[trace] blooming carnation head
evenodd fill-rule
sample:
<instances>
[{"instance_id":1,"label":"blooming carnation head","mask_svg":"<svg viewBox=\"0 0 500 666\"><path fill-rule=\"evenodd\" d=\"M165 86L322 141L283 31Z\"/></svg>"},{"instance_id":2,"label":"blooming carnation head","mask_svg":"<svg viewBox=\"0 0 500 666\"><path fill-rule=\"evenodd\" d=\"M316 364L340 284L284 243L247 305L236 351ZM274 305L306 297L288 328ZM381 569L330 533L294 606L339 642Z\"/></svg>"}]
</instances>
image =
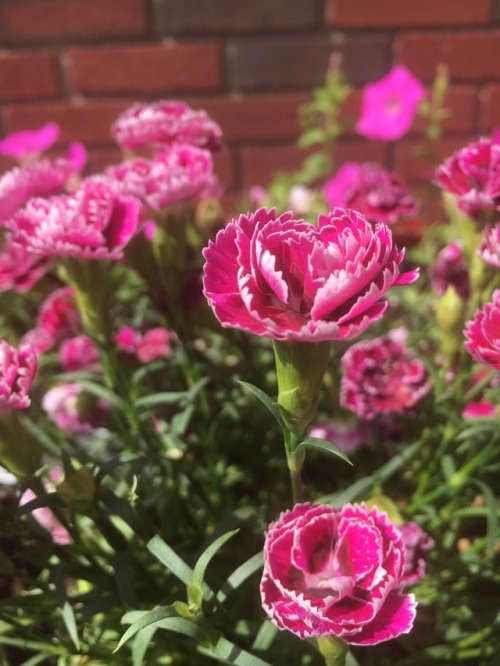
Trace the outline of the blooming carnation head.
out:
<instances>
[{"instance_id":1,"label":"blooming carnation head","mask_svg":"<svg viewBox=\"0 0 500 666\"><path fill-rule=\"evenodd\" d=\"M482 309L477 310L473 320L466 323L465 334L466 340L465 347L474 359L479 363L485 364L490 366L497 370L500 370L500 289L493 292L492 301L484 304Z\"/></svg>"},{"instance_id":2,"label":"blooming carnation head","mask_svg":"<svg viewBox=\"0 0 500 666\"><path fill-rule=\"evenodd\" d=\"M24 335L23 340L33 346L39 354L49 350L56 344L81 332L82 327L80 315L74 297L74 290L70 287L63 287L56 290L45 299L41 306L38 314L35 328Z\"/></svg>"},{"instance_id":3,"label":"blooming carnation head","mask_svg":"<svg viewBox=\"0 0 500 666\"><path fill-rule=\"evenodd\" d=\"M49 122L36 130L25 130L14 132L9 135L0 142L0 154L7 155L19 160L23 159L33 159L50 148L58 140L60 133L60 128L58 124L53 122Z\"/></svg>"},{"instance_id":4,"label":"blooming carnation head","mask_svg":"<svg viewBox=\"0 0 500 666\"><path fill-rule=\"evenodd\" d=\"M462 299L467 299L470 293L469 274L467 264L463 255L461 244L457 242L452 242L446 246L438 253L435 263L430 272L432 286L439 295L444 295L448 287L451 285Z\"/></svg>"},{"instance_id":5,"label":"blooming carnation head","mask_svg":"<svg viewBox=\"0 0 500 666\"><path fill-rule=\"evenodd\" d=\"M497 209L500 204L500 144L488 138L482 138L457 151L438 168L436 174L436 180L439 187L445 191L453 194L457 197L458 207L467 214L476 219L485 211Z\"/></svg>"},{"instance_id":6,"label":"blooming carnation head","mask_svg":"<svg viewBox=\"0 0 500 666\"><path fill-rule=\"evenodd\" d=\"M405 550L405 563L403 576L400 582L400 587L413 585L422 579L426 573L428 552L433 548L434 542L431 537L414 522L407 522L399 526L399 530L402 536Z\"/></svg>"},{"instance_id":7,"label":"blooming carnation head","mask_svg":"<svg viewBox=\"0 0 500 666\"><path fill-rule=\"evenodd\" d=\"M10 291L25 292L30 290L51 268L51 262L49 258L31 254L24 248L7 243L5 247L0 252L0 291Z\"/></svg>"},{"instance_id":8,"label":"blooming carnation head","mask_svg":"<svg viewBox=\"0 0 500 666\"><path fill-rule=\"evenodd\" d=\"M121 147L133 150L145 145L168 146L175 144L185 144L213 151L219 150L221 146L221 129L203 110L195 111L182 102L171 100L145 104L136 104L121 114L112 126L111 131L115 140Z\"/></svg>"},{"instance_id":9,"label":"blooming carnation head","mask_svg":"<svg viewBox=\"0 0 500 666\"><path fill-rule=\"evenodd\" d=\"M92 339L85 335L79 335L73 338L65 340L61 345L59 352L59 357L62 365L65 372L73 372L85 368L91 369L95 368L100 358L99 351Z\"/></svg>"},{"instance_id":10,"label":"blooming carnation head","mask_svg":"<svg viewBox=\"0 0 500 666\"><path fill-rule=\"evenodd\" d=\"M37 356L31 346L23 344L17 349L11 346L5 340L0 340L0 409L26 409L30 404L30 399L28 393L36 374L38 366Z\"/></svg>"},{"instance_id":11,"label":"blooming carnation head","mask_svg":"<svg viewBox=\"0 0 500 666\"><path fill-rule=\"evenodd\" d=\"M343 372L340 390L340 399L342 406L354 412L363 418L372 419L378 415L404 413L411 409L431 388L423 363L414 357L404 344L404 333L398 335L399 331L392 334L369 341L358 342L350 347L344 355L341 361Z\"/></svg>"},{"instance_id":12,"label":"blooming carnation head","mask_svg":"<svg viewBox=\"0 0 500 666\"><path fill-rule=\"evenodd\" d=\"M103 399L94 397L84 392L81 386L72 382L66 382L57 385L47 391L42 399L42 406L48 417L61 430L69 435L80 435L92 432L95 428L104 425L109 418L111 410L110 404Z\"/></svg>"},{"instance_id":13,"label":"blooming carnation head","mask_svg":"<svg viewBox=\"0 0 500 666\"><path fill-rule=\"evenodd\" d=\"M391 286L410 283L417 279L418 271L400 273L400 265L404 253L393 245L390 229L380 223L373 228L365 218L355 212L337 209L328 215L320 215L317 226L293 218L290 212L277 217L275 211L260 210L253 214L242 215L221 230L205 250L204 293L216 316L223 326L235 328L279 340L311 341L315 342L351 338L361 333L375 320L381 317L388 304L380 299Z\"/></svg>"},{"instance_id":14,"label":"blooming carnation head","mask_svg":"<svg viewBox=\"0 0 500 666\"><path fill-rule=\"evenodd\" d=\"M493 225L487 225L483 232L483 237L477 251L482 260L488 264L496 268L500 268L500 222Z\"/></svg>"},{"instance_id":15,"label":"blooming carnation head","mask_svg":"<svg viewBox=\"0 0 500 666\"><path fill-rule=\"evenodd\" d=\"M388 640L411 630L416 610L414 595L404 595L397 589L404 572L404 546L400 531L375 507L370 510L364 505L347 505L339 509L319 504L297 504L292 510L282 513L278 520L269 526L264 547L264 569L261 584L261 595L263 607L273 622L281 629L287 629L301 638L335 636L353 645L372 645Z\"/></svg>"},{"instance_id":16,"label":"blooming carnation head","mask_svg":"<svg viewBox=\"0 0 500 666\"><path fill-rule=\"evenodd\" d=\"M415 215L419 207L409 194L406 186L402 179L394 173L386 171L381 165L373 163L359 164L352 162L347 162L339 169L335 177L326 182L324 186L324 194L327 205L331 208L338 206L357 210L372 222L382 222L386 224L393 224L402 217Z\"/></svg>"},{"instance_id":17,"label":"blooming carnation head","mask_svg":"<svg viewBox=\"0 0 500 666\"><path fill-rule=\"evenodd\" d=\"M413 76L406 67L400 65L394 67L388 74L377 82L365 86L362 99L361 114L356 126L356 131L361 135L369 139L394 140L398 139L408 131L413 123L420 102L425 96L425 89L419 80Z\"/></svg>"}]
</instances>

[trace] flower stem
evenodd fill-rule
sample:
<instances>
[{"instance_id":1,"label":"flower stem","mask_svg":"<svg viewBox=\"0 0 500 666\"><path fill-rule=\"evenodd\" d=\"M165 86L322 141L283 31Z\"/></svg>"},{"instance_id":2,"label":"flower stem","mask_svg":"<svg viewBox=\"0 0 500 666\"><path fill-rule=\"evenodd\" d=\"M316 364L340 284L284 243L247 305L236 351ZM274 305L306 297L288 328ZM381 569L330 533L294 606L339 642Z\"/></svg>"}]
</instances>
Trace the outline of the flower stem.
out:
<instances>
[{"instance_id":1,"label":"flower stem","mask_svg":"<svg viewBox=\"0 0 500 666\"><path fill-rule=\"evenodd\" d=\"M319 638L316 640L317 646L319 651L325 659L325 666L345 666L348 650L348 646L345 642L338 638L330 636Z\"/></svg>"}]
</instances>

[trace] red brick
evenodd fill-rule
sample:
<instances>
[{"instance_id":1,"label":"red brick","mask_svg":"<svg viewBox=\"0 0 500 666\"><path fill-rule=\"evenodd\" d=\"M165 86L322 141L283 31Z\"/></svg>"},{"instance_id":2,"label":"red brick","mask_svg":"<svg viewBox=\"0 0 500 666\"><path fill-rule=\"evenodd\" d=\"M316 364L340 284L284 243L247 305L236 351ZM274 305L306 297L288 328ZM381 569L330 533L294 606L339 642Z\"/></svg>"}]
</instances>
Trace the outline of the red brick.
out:
<instances>
[{"instance_id":1,"label":"red brick","mask_svg":"<svg viewBox=\"0 0 500 666\"><path fill-rule=\"evenodd\" d=\"M472 31L418 33L414 32L400 35L396 38L395 53L398 60L403 63L416 75L428 81L434 79L437 64L446 63L449 67L450 80L456 81L473 81L500 77L500 30L484 31L476 30Z\"/></svg>"},{"instance_id":2,"label":"red brick","mask_svg":"<svg viewBox=\"0 0 500 666\"><path fill-rule=\"evenodd\" d=\"M378 28L389 28L429 26L465 26L489 23L492 13L492 0L426 0L329 0L327 7L327 20L336 27L353 29Z\"/></svg>"},{"instance_id":3,"label":"red brick","mask_svg":"<svg viewBox=\"0 0 500 666\"><path fill-rule=\"evenodd\" d=\"M254 185L267 185L278 171L292 171L300 167L308 152L300 149L293 145L281 145L279 146L246 146L241 149L241 159L244 185L248 187ZM366 142L346 140L337 144L335 156L337 167L347 161L380 161L384 162L386 158L387 146L379 142Z\"/></svg>"},{"instance_id":4,"label":"red brick","mask_svg":"<svg viewBox=\"0 0 500 666\"><path fill-rule=\"evenodd\" d=\"M91 147L89 150L89 160L86 169L86 173L90 174L102 172L107 166L121 162L122 158L122 154L120 150L116 145L112 147Z\"/></svg>"},{"instance_id":5,"label":"red brick","mask_svg":"<svg viewBox=\"0 0 500 666\"><path fill-rule=\"evenodd\" d=\"M60 91L59 79L55 54L48 51L16 51L12 52L2 51L0 55L0 100L8 100L57 97Z\"/></svg>"},{"instance_id":6,"label":"red brick","mask_svg":"<svg viewBox=\"0 0 500 666\"><path fill-rule=\"evenodd\" d=\"M205 42L174 44L169 43L127 46L116 46L88 48L72 48L67 51L67 61L70 79L75 90L80 93L94 95L105 93L122 94L166 94L182 91L214 91L220 89L222 84L221 59L220 46L214 42Z\"/></svg>"},{"instance_id":7,"label":"red brick","mask_svg":"<svg viewBox=\"0 0 500 666\"><path fill-rule=\"evenodd\" d=\"M480 101L481 99L481 108L480 125L482 129L491 130L500 126L500 84L488 84L481 92Z\"/></svg>"},{"instance_id":8,"label":"red brick","mask_svg":"<svg viewBox=\"0 0 500 666\"><path fill-rule=\"evenodd\" d=\"M0 8L0 23L5 39L18 41L60 38L65 40L83 38L95 39L103 36L126 35L144 35L148 26L146 1L142 0L27 0L20 2L7 4Z\"/></svg>"},{"instance_id":9,"label":"red brick","mask_svg":"<svg viewBox=\"0 0 500 666\"><path fill-rule=\"evenodd\" d=\"M424 181L428 182L433 179L436 167L441 161L450 156L453 152L469 143L472 139L470 135L466 136L446 137L440 140L434 148L436 152L437 164L434 166L416 152L424 145L421 141L414 139L409 139L401 141L396 144L395 163L395 170L402 176L409 181Z\"/></svg>"},{"instance_id":10,"label":"red brick","mask_svg":"<svg viewBox=\"0 0 500 666\"><path fill-rule=\"evenodd\" d=\"M224 190L224 192L229 192L236 187L236 179L235 158L234 149L227 147L225 147L222 151L214 156L214 170L219 179Z\"/></svg>"}]
</instances>

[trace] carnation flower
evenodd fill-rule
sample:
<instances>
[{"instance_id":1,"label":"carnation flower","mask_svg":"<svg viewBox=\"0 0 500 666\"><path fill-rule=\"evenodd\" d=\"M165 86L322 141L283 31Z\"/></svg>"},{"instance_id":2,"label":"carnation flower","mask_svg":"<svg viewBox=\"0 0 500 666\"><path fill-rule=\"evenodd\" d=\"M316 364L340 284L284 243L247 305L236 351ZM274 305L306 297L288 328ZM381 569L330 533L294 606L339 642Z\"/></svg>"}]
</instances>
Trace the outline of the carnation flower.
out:
<instances>
[{"instance_id":1,"label":"carnation flower","mask_svg":"<svg viewBox=\"0 0 500 666\"><path fill-rule=\"evenodd\" d=\"M386 224L393 224L402 217L415 215L418 211L418 206L408 193L407 186L399 176L384 169L381 165L368 163L362 164L347 162L338 171L335 177L327 181L324 186L324 195L327 205L332 208L337 206L356 210L372 222L382 222Z\"/></svg>"},{"instance_id":2,"label":"carnation flower","mask_svg":"<svg viewBox=\"0 0 500 666\"><path fill-rule=\"evenodd\" d=\"M203 198L214 186L213 164L210 152L187 145L178 145L159 153L151 160L143 158L137 158L124 162L120 165L108 168L107 174L111 182L121 193L137 197L151 211L158 212L173 204L183 200L194 198Z\"/></svg>"},{"instance_id":3,"label":"carnation flower","mask_svg":"<svg viewBox=\"0 0 500 666\"><path fill-rule=\"evenodd\" d=\"M36 374L38 366L37 356L31 346L22 343L18 349L11 346L4 340L0 340L0 409L24 409L30 406L30 400L28 393Z\"/></svg>"},{"instance_id":4,"label":"carnation flower","mask_svg":"<svg viewBox=\"0 0 500 666\"><path fill-rule=\"evenodd\" d=\"M58 140L60 133L60 128L58 124L53 122L49 122L36 130L25 130L12 133L0 141L0 154L7 155L17 159L27 158L32 159L52 147L54 143Z\"/></svg>"},{"instance_id":5,"label":"carnation flower","mask_svg":"<svg viewBox=\"0 0 500 666\"><path fill-rule=\"evenodd\" d=\"M341 362L343 373L340 389L340 403L363 418L370 419L382 414L394 414L406 412L416 405L422 397L426 395L431 387L423 363L414 357L404 344L404 333L400 331L369 341L363 341L352 345L343 356Z\"/></svg>"},{"instance_id":6,"label":"carnation flower","mask_svg":"<svg viewBox=\"0 0 500 666\"><path fill-rule=\"evenodd\" d=\"M462 418L467 419L472 419L490 417L500 415L500 409L492 402L485 400L478 401L472 401L467 403L462 410Z\"/></svg>"},{"instance_id":7,"label":"carnation flower","mask_svg":"<svg viewBox=\"0 0 500 666\"><path fill-rule=\"evenodd\" d=\"M95 428L104 424L110 416L110 404L102 398L96 398L85 393L80 385L72 382L66 382L55 386L45 393L42 399L42 407L51 421L61 430L70 435L80 435L92 432Z\"/></svg>"},{"instance_id":8,"label":"carnation flower","mask_svg":"<svg viewBox=\"0 0 500 666\"><path fill-rule=\"evenodd\" d=\"M41 306L38 314L35 328L24 335L23 341L32 345L39 354L47 351L63 340L79 334L82 329L82 325L80 315L74 299L74 290L70 287L63 287L56 290L45 299Z\"/></svg>"},{"instance_id":9,"label":"carnation flower","mask_svg":"<svg viewBox=\"0 0 500 666\"><path fill-rule=\"evenodd\" d=\"M348 455L355 452L361 447L370 443L370 433L366 423L354 422L347 422L328 420L323 421L318 421L309 433L309 437L319 438L327 441L333 444Z\"/></svg>"},{"instance_id":10,"label":"carnation flower","mask_svg":"<svg viewBox=\"0 0 500 666\"><path fill-rule=\"evenodd\" d=\"M75 337L64 341L59 350L59 357L65 372L72 372L84 368L88 368L96 365L100 358L99 351L92 339L85 335L79 335Z\"/></svg>"},{"instance_id":11,"label":"carnation flower","mask_svg":"<svg viewBox=\"0 0 500 666\"><path fill-rule=\"evenodd\" d=\"M66 545L72 542L71 536L51 509L47 507L39 507L32 510L31 514L38 524L49 533L53 542L59 545ZM19 505L22 506L33 500L37 499L36 494L30 489L25 490L20 499Z\"/></svg>"},{"instance_id":12,"label":"carnation flower","mask_svg":"<svg viewBox=\"0 0 500 666\"><path fill-rule=\"evenodd\" d=\"M468 299L470 292L469 271L463 253L461 244L458 242L452 242L443 248L438 254L435 262L433 266L430 270L431 285L440 296L444 295L450 285L452 286L460 297L465 300Z\"/></svg>"},{"instance_id":13,"label":"carnation flower","mask_svg":"<svg viewBox=\"0 0 500 666\"><path fill-rule=\"evenodd\" d=\"M49 258L31 254L21 247L14 246L8 243L0 252L0 292L7 291L25 292L30 290L51 268L52 264Z\"/></svg>"},{"instance_id":14,"label":"carnation flower","mask_svg":"<svg viewBox=\"0 0 500 666\"><path fill-rule=\"evenodd\" d=\"M402 273L399 267L405 253L393 245L390 229L381 223L373 228L367 220L355 212L337 209L328 215L320 215L317 226L293 218L292 213L285 213L277 217L275 211L261 209L253 214L242 215L222 229L204 251L204 293L222 326L236 328L278 340L310 341L315 342L351 338L361 333L385 312L388 303L380 300L391 286L412 283L418 276L418 270Z\"/></svg>"},{"instance_id":15,"label":"carnation flower","mask_svg":"<svg viewBox=\"0 0 500 666\"><path fill-rule=\"evenodd\" d=\"M143 334L143 333L128 326L124 326L115 334L115 341L118 346L126 352L130 354L135 354L142 363L147 363L160 358L169 358L172 354L172 343L179 342L175 332L162 327L151 328Z\"/></svg>"},{"instance_id":16,"label":"carnation flower","mask_svg":"<svg viewBox=\"0 0 500 666\"><path fill-rule=\"evenodd\" d=\"M434 547L434 542L431 537L414 522L406 522L398 527L403 539L405 554L405 562L403 575L400 580L399 587L404 587L414 585L424 577L427 566L427 553Z\"/></svg>"},{"instance_id":17,"label":"carnation flower","mask_svg":"<svg viewBox=\"0 0 500 666\"><path fill-rule=\"evenodd\" d=\"M478 248L477 252L481 259L490 265L496 268L500 268L500 223L493 225L487 225L484 230L482 240Z\"/></svg>"},{"instance_id":18,"label":"carnation flower","mask_svg":"<svg viewBox=\"0 0 500 666\"><path fill-rule=\"evenodd\" d=\"M369 139L396 140L403 136L412 126L420 102L425 96L425 90L422 84L406 67L400 65L394 67L388 74L377 82L365 86L362 99L361 114L356 126L356 131L361 135Z\"/></svg>"},{"instance_id":19,"label":"carnation flower","mask_svg":"<svg viewBox=\"0 0 500 666\"><path fill-rule=\"evenodd\" d=\"M457 196L458 200L458 207L464 212L474 218L478 218L482 210L495 209L500 205L500 145L488 138L482 138L457 151L438 168L436 174L436 181L440 188Z\"/></svg>"},{"instance_id":20,"label":"carnation flower","mask_svg":"<svg viewBox=\"0 0 500 666\"><path fill-rule=\"evenodd\" d=\"M122 258L124 248L137 229L140 215L140 204L136 199L117 194L104 180L97 178L89 178L82 185L72 196L62 195L48 199L33 198L7 222L9 241L35 254L47 256L68 256L92 259L109 259L118 260Z\"/></svg>"},{"instance_id":21,"label":"carnation flower","mask_svg":"<svg viewBox=\"0 0 500 666\"><path fill-rule=\"evenodd\" d=\"M466 323L466 327L464 332L466 339L465 347L476 362L488 365L500 371L500 288L493 293L492 302L488 302L483 305L482 309L477 310L473 320Z\"/></svg>"},{"instance_id":22,"label":"carnation flower","mask_svg":"<svg viewBox=\"0 0 500 666\"><path fill-rule=\"evenodd\" d=\"M116 344L124 351L130 354L134 354L141 336L141 333L129 326L122 326L117 332L114 337Z\"/></svg>"},{"instance_id":23,"label":"carnation flower","mask_svg":"<svg viewBox=\"0 0 500 666\"><path fill-rule=\"evenodd\" d=\"M405 560L403 539L397 528L375 507L370 510L364 505L346 505L341 508L318 504L298 504L290 511L283 512L275 523L271 524L266 535L264 550L264 569L261 584L262 605L274 624L281 629L287 629L301 638L334 636L354 645L373 645L411 631L416 611L415 596L402 594L398 588L404 573Z\"/></svg>"},{"instance_id":24,"label":"carnation flower","mask_svg":"<svg viewBox=\"0 0 500 666\"><path fill-rule=\"evenodd\" d=\"M121 114L112 126L111 131L116 142L124 148L135 149L150 144L158 146L170 146L174 144L184 144L215 151L220 150L222 133L220 127L203 110L195 111L185 104L180 102L171 100L145 104L136 104Z\"/></svg>"}]
</instances>

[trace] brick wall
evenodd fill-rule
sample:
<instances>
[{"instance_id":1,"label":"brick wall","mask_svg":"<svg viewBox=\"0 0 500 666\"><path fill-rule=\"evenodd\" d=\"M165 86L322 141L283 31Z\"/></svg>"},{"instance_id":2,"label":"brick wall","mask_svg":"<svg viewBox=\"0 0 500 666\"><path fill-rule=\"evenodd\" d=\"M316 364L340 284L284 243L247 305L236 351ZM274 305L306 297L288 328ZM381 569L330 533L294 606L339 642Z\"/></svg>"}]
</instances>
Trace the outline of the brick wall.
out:
<instances>
[{"instance_id":1,"label":"brick wall","mask_svg":"<svg viewBox=\"0 0 500 666\"><path fill-rule=\"evenodd\" d=\"M396 61L403 63L429 84L440 61L448 64L452 81L448 102L453 114L445 123L446 133L440 145L443 156L480 133L500 124L500 0L0 0L0 134L36 126L53 119L62 126L62 144L72 140L82 140L89 147L94 170L119 157L108 130L112 119L134 101L173 97L206 109L222 126L228 148L217 159L217 166L226 188L226 201L231 202L246 185L266 183L275 169L296 167L303 156L293 144L299 130L295 115L312 87L322 82L331 52L341 52L345 73L358 89L349 100L348 109L356 115L363 83L382 77ZM396 167L413 181L423 178L425 167L411 150L418 141L418 131L394 146L366 142L352 133L341 140L338 159L381 159Z\"/></svg>"}]
</instances>

